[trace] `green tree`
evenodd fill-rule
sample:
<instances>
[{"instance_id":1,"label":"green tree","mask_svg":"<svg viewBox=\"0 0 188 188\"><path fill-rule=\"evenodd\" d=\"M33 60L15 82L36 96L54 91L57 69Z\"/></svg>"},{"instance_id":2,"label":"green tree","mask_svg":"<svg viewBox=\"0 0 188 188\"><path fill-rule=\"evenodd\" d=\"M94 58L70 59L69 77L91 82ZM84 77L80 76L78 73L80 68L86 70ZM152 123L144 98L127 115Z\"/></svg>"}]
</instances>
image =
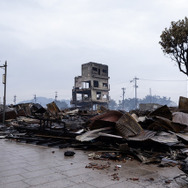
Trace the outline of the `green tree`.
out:
<instances>
[{"instance_id":1,"label":"green tree","mask_svg":"<svg viewBox=\"0 0 188 188\"><path fill-rule=\"evenodd\" d=\"M186 16L185 19L180 20L176 22L172 21L170 26L169 29L165 28L160 37L161 38L161 42L160 40L159 43L162 47L162 49L165 55L169 55L172 60L178 63L179 70L188 76L188 19Z\"/></svg>"},{"instance_id":2,"label":"green tree","mask_svg":"<svg viewBox=\"0 0 188 188\"><path fill-rule=\"evenodd\" d=\"M162 97L156 95L152 96L149 95L145 96L145 98L141 99L140 98L140 103L155 103L163 105L169 105L173 103L173 101L171 101L171 99L164 96Z\"/></svg>"},{"instance_id":3,"label":"green tree","mask_svg":"<svg viewBox=\"0 0 188 188\"><path fill-rule=\"evenodd\" d=\"M162 97L156 95L152 96L148 95L146 96L142 99L138 99L140 98L136 99L138 100L138 104L149 103L154 103L162 105L166 105L170 106L173 105L175 106L176 105L173 101L172 102L170 98L164 96ZM129 99L125 99L125 109L123 110L127 111L134 110L135 108L135 99L133 98L127 98ZM119 101L118 108L120 110L122 110L122 101Z\"/></svg>"},{"instance_id":4,"label":"green tree","mask_svg":"<svg viewBox=\"0 0 188 188\"><path fill-rule=\"evenodd\" d=\"M110 110L116 110L117 108L117 104L115 100L111 99L110 99L108 107Z\"/></svg>"}]
</instances>

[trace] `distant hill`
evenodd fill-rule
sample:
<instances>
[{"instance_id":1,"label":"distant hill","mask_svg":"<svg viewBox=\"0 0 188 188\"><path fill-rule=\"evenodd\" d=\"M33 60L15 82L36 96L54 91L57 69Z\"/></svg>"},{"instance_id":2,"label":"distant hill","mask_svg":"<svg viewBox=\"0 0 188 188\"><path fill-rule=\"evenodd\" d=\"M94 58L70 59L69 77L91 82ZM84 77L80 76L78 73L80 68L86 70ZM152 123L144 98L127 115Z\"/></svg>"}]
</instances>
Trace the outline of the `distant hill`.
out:
<instances>
[{"instance_id":1,"label":"distant hill","mask_svg":"<svg viewBox=\"0 0 188 188\"><path fill-rule=\"evenodd\" d=\"M55 100L51 98L41 97L36 97L36 103L38 103L42 105L44 107L46 107L46 104L50 103L54 101ZM57 104L59 108L63 108L61 107L64 106L70 107L70 101L68 100L61 99L63 100L57 100ZM34 99L30 99L32 100L27 100L19 102L20 103L33 103L35 102Z\"/></svg>"}]
</instances>

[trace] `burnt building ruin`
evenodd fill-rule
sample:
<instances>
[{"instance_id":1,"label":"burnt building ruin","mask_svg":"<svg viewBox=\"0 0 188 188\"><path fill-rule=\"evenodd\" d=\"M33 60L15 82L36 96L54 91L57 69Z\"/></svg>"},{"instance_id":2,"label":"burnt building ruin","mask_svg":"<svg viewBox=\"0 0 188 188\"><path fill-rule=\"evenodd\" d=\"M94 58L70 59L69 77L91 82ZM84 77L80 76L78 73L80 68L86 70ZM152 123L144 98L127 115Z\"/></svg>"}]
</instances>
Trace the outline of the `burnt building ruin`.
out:
<instances>
[{"instance_id":1,"label":"burnt building ruin","mask_svg":"<svg viewBox=\"0 0 188 188\"><path fill-rule=\"evenodd\" d=\"M97 108L97 106L108 106L109 98L109 83L108 70L108 66L103 64L93 63L95 62L88 62L90 63L82 64L82 75L80 76L75 77L75 81L74 86L72 90L72 99L71 103L75 105L76 107L78 106L90 109Z\"/></svg>"}]
</instances>

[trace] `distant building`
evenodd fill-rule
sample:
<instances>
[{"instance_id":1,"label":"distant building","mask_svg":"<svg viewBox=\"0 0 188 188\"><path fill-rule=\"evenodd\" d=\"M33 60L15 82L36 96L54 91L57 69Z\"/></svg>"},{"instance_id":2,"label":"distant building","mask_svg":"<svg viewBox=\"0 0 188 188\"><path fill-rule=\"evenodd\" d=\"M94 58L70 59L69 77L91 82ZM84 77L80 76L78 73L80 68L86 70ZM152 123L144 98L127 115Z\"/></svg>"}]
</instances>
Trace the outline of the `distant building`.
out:
<instances>
[{"instance_id":1,"label":"distant building","mask_svg":"<svg viewBox=\"0 0 188 188\"><path fill-rule=\"evenodd\" d=\"M142 103L140 104L139 105L139 110L142 111L151 111L155 110L160 107L162 107L162 105L154 103L143 103L145 104Z\"/></svg>"},{"instance_id":2,"label":"distant building","mask_svg":"<svg viewBox=\"0 0 188 188\"><path fill-rule=\"evenodd\" d=\"M108 106L109 98L109 83L108 70L108 66L106 65L92 62L88 62L90 63L82 64L82 76L75 77L75 81L74 86L72 90L72 99L71 103L75 105L76 106L78 106L90 109L97 108L97 106Z\"/></svg>"}]
</instances>

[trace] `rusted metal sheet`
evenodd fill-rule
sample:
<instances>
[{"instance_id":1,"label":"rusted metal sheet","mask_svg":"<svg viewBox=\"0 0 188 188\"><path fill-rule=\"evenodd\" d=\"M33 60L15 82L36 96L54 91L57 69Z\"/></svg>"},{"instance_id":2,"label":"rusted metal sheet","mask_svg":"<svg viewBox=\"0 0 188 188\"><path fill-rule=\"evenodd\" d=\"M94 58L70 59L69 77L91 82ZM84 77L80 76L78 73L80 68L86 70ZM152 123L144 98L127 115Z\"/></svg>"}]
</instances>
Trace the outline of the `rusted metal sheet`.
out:
<instances>
[{"instance_id":1,"label":"rusted metal sheet","mask_svg":"<svg viewBox=\"0 0 188 188\"><path fill-rule=\"evenodd\" d=\"M161 117L157 116L154 118L154 122L149 125L148 125L147 129L151 130L160 131L171 131L176 132L176 133L184 130L187 126L185 125L180 124L176 123L175 123L166 118Z\"/></svg>"},{"instance_id":2,"label":"rusted metal sheet","mask_svg":"<svg viewBox=\"0 0 188 188\"><path fill-rule=\"evenodd\" d=\"M165 132L161 132L159 133L150 139L152 140L159 143L169 145L173 145L179 142L175 134L173 134Z\"/></svg>"},{"instance_id":3,"label":"rusted metal sheet","mask_svg":"<svg viewBox=\"0 0 188 188\"><path fill-rule=\"evenodd\" d=\"M16 106L17 110L21 110L23 114L24 112L25 114L25 116L32 116L31 107L32 107L32 103L22 103L24 104L20 104Z\"/></svg>"},{"instance_id":4,"label":"rusted metal sheet","mask_svg":"<svg viewBox=\"0 0 188 188\"><path fill-rule=\"evenodd\" d=\"M48 104L47 105L47 109L52 115L56 116L60 111L55 102L53 102Z\"/></svg>"},{"instance_id":5,"label":"rusted metal sheet","mask_svg":"<svg viewBox=\"0 0 188 188\"><path fill-rule=\"evenodd\" d=\"M99 132L99 135L102 136L114 138L124 139L122 138L124 137L117 135L107 133Z\"/></svg>"},{"instance_id":6,"label":"rusted metal sheet","mask_svg":"<svg viewBox=\"0 0 188 188\"><path fill-rule=\"evenodd\" d=\"M170 110L167 105L165 105L163 106L158 108L154 111L149 114L150 117L153 117L158 116L166 118L171 120L172 118L172 114Z\"/></svg>"},{"instance_id":7,"label":"rusted metal sheet","mask_svg":"<svg viewBox=\"0 0 188 188\"><path fill-rule=\"evenodd\" d=\"M177 123L183 124L188 126L188 114L187 113L179 112L175 112L174 111L173 116L172 122Z\"/></svg>"},{"instance_id":8,"label":"rusted metal sheet","mask_svg":"<svg viewBox=\"0 0 188 188\"><path fill-rule=\"evenodd\" d=\"M176 135L187 142L188 142L188 133L176 133Z\"/></svg>"},{"instance_id":9,"label":"rusted metal sheet","mask_svg":"<svg viewBox=\"0 0 188 188\"><path fill-rule=\"evenodd\" d=\"M139 135L132 137L125 138L128 140L131 141L145 141L149 139L153 138L156 133L155 131L144 130L142 131L141 132Z\"/></svg>"},{"instance_id":10,"label":"rusted metal sheet","mask_svg":"<svg viewBox=\"0 0 188 188\"><path fill-rule=\"evenodd\" d=\"M105 124L108 124L108 121L111 126L113 122L114 123L117 122L122 116L124 114L118 111L115 111L111 110L113 111L108 111L100 115L95 116L90 119L91 122L89 126L92 129L100 128L105 126ZM99 122L101 121L105 122L103 123Z\"/></svg>"},{"instance_id":11,"label":"rusted metal sheet","mask_svg":"<svg viewBox=\"0 0 188 188\"><path fill-rule=\"evenodd\" d=\"M5 114L5 120L14 119L17 117L17 114L15 110L13 109L6 109ZM3 119L3 113L4 112L0 113L0 121L4 120Z\"/></svg>"},{"instance_id":12,"label":"rusted metal sheet","mask_svg":"<svg viewBox=\"0 0 188 188\"><path fill-rule=\"evenodd\" d=\"M33 103L31 110L33 115L34 114L42 114L46 112L46 109L41 106L40 104L36 103L34 105Z\"/></svg>"},{"instance_id":13,"label":"rusted metal sheet","mask_svg":"<svg viewBox=\"0 0 188 188\"><path fill-rule=\"evenodd\" d=\"M85 133L76 137L77 140L82 142L85 141L90 141L95 139L99 137L101 135L99 133L103 131L110 130L113 128L111 127L104 127L106 128L97 129L90 131L88 131Z\"/></svg>"},{"instance_id":14,"label":"rusted metal sheet","mask_svg":"<svg viewBox=\"0 0 188 188\"><path fill-rule=\"evenodd\" d=\"M188 111L188 98L181 96L179 98L179 108L180 110L184 110Z\"/></svg>"},{"instance_id":15,"label":"rusted metal sheet","mask_svg":"<svg viewBox=\"0 0 188 188\"><path fill-rule=\"evenodd\" d=\"M141 127L132 116L127 113L126 113L117 121L116 126L117 131L118 129L119 134L125 138L126 138L130 136L135 136L140 134L143 129Z\"/></svg>"},{"instance_id":16,"label":"rusted metal sheet","mask_svg":"<svg viewBox=\"0 0 188 188\"><path fill-rule=\"evenodd\" d=\"M124 113L122 113L118 111L112 110L110 111L109 111L105 113L94 117L90 119L91 121L100 120L98 119L106 121L117 122L123 114Z\"/></svg>"},{"instance_id":17,"label":"rusted metal sheet","mask_svg":"<svg viewBox=\"0 0 188 188\"><path fill-rule=\"evenodd\" d=\"M19 109L17 110L18 116L27 116L24 110L25 109L20 108L22 109Z\"/></svg>"}]
</instances>

